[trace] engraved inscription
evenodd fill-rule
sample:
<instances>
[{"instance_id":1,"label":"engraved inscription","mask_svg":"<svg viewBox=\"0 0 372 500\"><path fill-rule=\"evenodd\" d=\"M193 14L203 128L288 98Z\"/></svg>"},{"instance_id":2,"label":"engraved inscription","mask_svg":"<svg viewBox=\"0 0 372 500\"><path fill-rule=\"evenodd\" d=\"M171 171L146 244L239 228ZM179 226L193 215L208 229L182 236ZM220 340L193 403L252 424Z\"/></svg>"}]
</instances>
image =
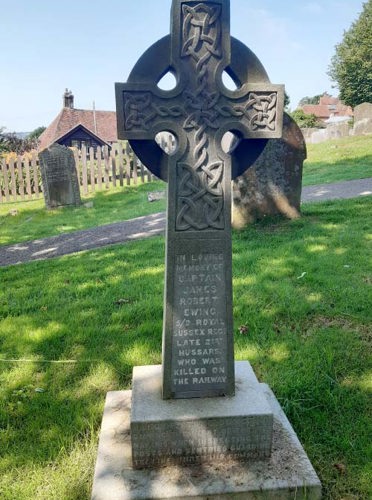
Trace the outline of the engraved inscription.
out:
<instances>
[{"instance_id":1,"label":"engraved inscription","mask_svg":"<svg viewBox=\"0 0 372 500\"><path fill-rule=\"evenodd\" d=\"M47 149L41 152L39 156L40 160L40 167L42 179L44 196L47 208L51 208L68 205L79 205L81 202L76 168L73 152L68 148L58 144L54 144Z\"/></svg>"},{"instance_id":2,"label":"engraved inscription","mask_svg":"<svg viewBox=\"0 0 372 500\"><path fill-rule=\"evenodd\" d=\"M64 181L69 180L71 175L65 162L62 163L55 158L50 158L49 162L46 169L47 176L49 181Z\"/></svg>"},{"instance_id":3,"label":"engraved inscription","mask_svg":"<svg viewBox=\"0 0 372 500\"><path fill-rule=\"evenodd\" d=\"M223 253L209 254L184 254L176 256L176 261L174 281L175 291L175 299L173 321L173 341L172 382L175 390L197 391L225 384L227 379L226 346L226 314L225 291L225 257Z\"/></svg>"},{"instance_id":4,"label":"engraved inscription","mask_svg":"<svg viewBox=\"0 0 372 500\"><path fill-rule=\"evenodd\" d=\"M139 429L133 428L132 431L135 438L132 442L133 459L136 467L141 467L147 464L156 465L165 465L174 463L187 464L202 462L206 460L224 460L228 457L233 459L252 458L264 458L270 455L272 430L272 420L270 416L259 420L249 417L231 418L229 427L224 420L209 419L207 427L203 422L194 421L190 422L183 422L181 427L172 424L172 422L148 424L148 428L142 423ZM159 442L159 435L163 436Z\"/></svg>"}]
</instances>

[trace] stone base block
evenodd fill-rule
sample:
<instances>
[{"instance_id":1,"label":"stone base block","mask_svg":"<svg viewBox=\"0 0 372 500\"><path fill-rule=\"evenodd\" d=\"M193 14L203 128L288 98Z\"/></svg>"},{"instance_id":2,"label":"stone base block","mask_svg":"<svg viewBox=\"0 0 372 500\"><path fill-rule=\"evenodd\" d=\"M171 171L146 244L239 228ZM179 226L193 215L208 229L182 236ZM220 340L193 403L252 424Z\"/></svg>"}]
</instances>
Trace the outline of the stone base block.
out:
<instances>
[{"instance_id":1,"label":"stone base block","mask_svg":"<svg viewBox=\"0 0 372 500\"><path fill-rule=\"evenodd\" d=\"M131 423L132 457L134 468L155 467L167 465L184 465L231 460L268 458L271 452L273 425L273 413L253 370L248 362L237 362L235 365L236 395L231 397L173 400L163 400L161 395L162 374L160 365L135 367L133 371Z\"/></svg>"},{"instance_id":2,"label":"stone base block","mask_svg":"<svg viewBox=\"0 0 372 500\"><path fill-rule=\"evenodd\" d=\"M109 392L107 395L102 424L93 486L92 499L99 500L191 499L196 500L215 498L222 500L227 499L276 499L298 499L317 500L321 498L321 484L308 458L291 426L271 390L265 384L259 384L274 416L273 429L272 452L270 458L253 461L234 459L221 460L207 464L182 466L178 465L171 465L159 468L137 470L132 467L131 437L130 428L132 391ZM164 436L158 435L160 441Z\"/></svg>"}]
</instances>

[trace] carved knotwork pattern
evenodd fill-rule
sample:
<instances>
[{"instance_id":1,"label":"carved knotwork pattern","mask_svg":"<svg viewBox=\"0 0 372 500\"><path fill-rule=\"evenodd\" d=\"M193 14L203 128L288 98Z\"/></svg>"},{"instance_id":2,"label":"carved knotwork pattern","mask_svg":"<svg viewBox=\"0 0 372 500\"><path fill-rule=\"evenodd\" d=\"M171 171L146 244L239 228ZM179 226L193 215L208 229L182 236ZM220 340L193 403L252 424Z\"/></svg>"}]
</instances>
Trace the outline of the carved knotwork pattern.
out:
<instances>
[{"instance_id":1,"label":"carved knotwork pattern","mask_svg":"<svg viewBox=\"0 0 372 500\"><path fill-rule=\"evenodd\" d=\"M177 165L178 171L178 199L180 208L177 215L176 226L177 230L184 231L190 229L202 230L210 228L219 229L224 229L224 213L223 215L224 202L222 189L223 167L223 162L217 161L203 167L201 176L194 169L184 162Z\"/></svg>"},{"instance_id":2,"label":"carved knotwork pattern","mask_svg":"<svg viewBox=\"0 0 372 500\"><path fill-rule=\"evenodd\" d=\"M126 130L140 129L141 130L147 131L151 129L154 121L160 118L177 118L184 115L184 110L182 106L176 104L169 106L157 105L151 92L125 92L124 99L125 105L124 109L125 119L125 126Z\"/></svg>"},{"instance_id":3,"label":"carved knotwork pattern","mask_svg":"<svg viewBox=\"0 0 372 500\"><path fill-rule=\"evenodd\" d=\"M190 152L192 162L178 164L177 185L177 208L176 229L183 231L191 229L200 230L209 228L224 229L224 195L223 191L224 165L219 161L215 162L210 157L213 153L210 142L215 130L219 129L227 119L235 118L252 131L274 131L276 126L277 92L252 92L236 100L227 98L215 90L214 72L217 60L222 59L222 10L220 4L196 4L183 3L182 8L181 51L179 56L191 63L190 74L195 74L194 81L191 76L189 84L175 100L160 99L150 91L139 91L125 92L125 130L136 130L151 131L157 121L171 118L179 122L189 136Z\"/></svg>"},{"instance_id":4,"label":"carved knotwork pattern","mask_svg":"<svg viewBox=\"0 0 372 500\"><path fill-rule=\"evenodd\" d=\"M221 58L221 25L220 21L221 15L221 5L210 6L199 4L193 7L184 3L183 7L183 19L182 42L181 57L186 57L191 56L197 63L201 62L201 65L208 61L211 56Z\"/></svg>"},{"instance_id":5,"label":"carved knotwork pattern","mask_svg":"<svg viewBox=\"0 0 372 500\"><path fill-rule=\"evenodd\" d=\"M218 106L215 108L220 116L241 118L245 117L248 122L248 128L253 131L266 129L271 131L275 130L276 124L277 94L276 92L266 93L255 93L251 92L248 97L248 102L232 106L228 105Z\"/></svg>"},{"instance_id":6,"label":"carved knotwork pattern","mask_svg":"<svg viewBox=\"0 0 372 500\"><path fill-rule=\"evenodd\" d=\"M210 228L219 229L224 229L224 199L222 186L224 171L222 161L210 162L208 153L209 139L208 129L214 130L218 128L216 107L221 94L212 90L214 83L211 79L214 73L210 71L211 59L221 59L222 55L221 32L221 6L216 4L212 5L199 4L194 6L183 4L182 9L183 20L182 29L181 58L187 58L195 65L196 87L194 91L184 90L183 95L184 106L186 118L183 124L184 131L194 131L194 144L192 152L194 162L192 168L186 164L182 164L178 186L178 212L176 224L176 230L194 229L199 230Z\"/></svg>"},{"instance_id":7,"label":"carved knotwork pattern","mask_svg":"<svg viewBox=\"0 0 372 500\"><path fill-rule=\"evenodd\" d=\"M253 131L258 130L275 130L276 124L277 92L263 93L265 92L255 93L251 92L248 96L248 100L234 105L226 104L220 105L221 95L216 92L208 94L204 100L194 92L184 90L183 95L183 103L169 106L157 105L152 92L125 92L125 126L126 130L138 129L147 131L151 129L156 121L160 118L182 118L184 130L189 131L193 129L201 135L200 130L217 129L222 125L223 118L246 118L248 127Z\"/></svg>"}]
</instances>

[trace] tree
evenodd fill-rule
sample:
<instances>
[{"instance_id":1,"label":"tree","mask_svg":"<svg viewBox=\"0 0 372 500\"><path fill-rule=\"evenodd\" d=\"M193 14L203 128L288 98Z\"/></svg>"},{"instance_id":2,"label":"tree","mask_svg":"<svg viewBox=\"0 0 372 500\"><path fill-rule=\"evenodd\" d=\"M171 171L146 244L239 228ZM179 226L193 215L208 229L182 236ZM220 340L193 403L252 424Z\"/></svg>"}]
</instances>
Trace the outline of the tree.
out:
<instances>
[{"instance_id":1,"label":"tree","mask_svg":"<svg viewBox=\"0 0 372 500\"><path fill-rule=\"evenodd\" d=\"M45 126L41 126L34 129L29 135L28 133L27 139L38 139L42 133L46 130L46 128Z\"/></svg>"},{"instance_id":2,"label":"tree","mask_svg":"<svg viewBox=\"0 0 372 500\"><path fill-rule=\"evenodd\" d=\"M284 109L287 110L289 109L290 102L290 98L286 91L285 90L284 97Z\"/></svg>"},{"instance_id":3,"label":"tree","mask_svg":"<svg viewBox=\"0 0 372 500\"><path fill-rule=\"evenodd\" d=\"M15 133L4 132L4 128L0 128L0 153L10 152L14 152L18 154L22 154L25 152L30 151L37 148L38 144L38 139L28 138L28 137L23 139L18 137Z\"/></svg>"},{"instance_id":4,"label":"tree","mask_svg":"<svg viewBox=\"0 0 372 500\"><path fill-rule=\"evenodd\" d=\"M6 151L7 151L7 145L6 138L4 132L4 127L0 127L0 154Z\"/></svg>"},{"instance_id":5,"label":"tree","mask_svg":"<svg viewBox=\"0 0 372 500\"><path fill-rule=\"evenodd\" d=\"M318 105L320 100L320 98L325 94L320 94L312 97L307 96L302 98L300 101L298 106L301 107L304 105L310 104L311 105Z\"/></svg>"},{"instance_id":6,"label":"tree","mask_svg":"<svg viewBox=\"0 0 372 500\"><path fill-rule=\"evenodd\" d=\"M329 67L328 74L332 80L336 82L340 92L340 98L344 103L353 107L364 102L372 102L372 0L368 0L363 6L363 9L359 17L344 34L342 42L335 47L336 52L332 59Z\"/></svg>"},{"instance_id":7,"label":"tree","mask_svg":"<svg viewBox=\"0 0 372 500\"><path fill-rule=\"evenodd\" d=\"M310 128L319 127L318 119L315 114L306 114L302 109L298 109L289 114L296 121L297 125L301 128Z\"/></svg>"}]
</instances>

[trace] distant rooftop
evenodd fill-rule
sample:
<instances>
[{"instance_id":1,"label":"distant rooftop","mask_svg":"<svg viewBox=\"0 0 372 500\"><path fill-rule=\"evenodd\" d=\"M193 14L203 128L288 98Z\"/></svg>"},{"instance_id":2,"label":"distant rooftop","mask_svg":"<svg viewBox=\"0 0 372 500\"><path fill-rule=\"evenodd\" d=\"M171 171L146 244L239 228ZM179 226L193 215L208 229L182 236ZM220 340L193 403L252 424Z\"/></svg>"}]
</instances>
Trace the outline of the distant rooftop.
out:
<instances>
[{"instance_id":1,"label":"distant rooftop","mask_svg":"<svg viewBox=\"0 0 372 500\"><path fill-rule=\"evenodd\" d=\"M40 149L44 149L60 139L77 126L81 125L104 142L111 143L117 141L117 134L116 111L89 110L74 109L74 96L67 88L63 97L63 108L54 120L40 136Z\"/></svg>"}]
</instances>

